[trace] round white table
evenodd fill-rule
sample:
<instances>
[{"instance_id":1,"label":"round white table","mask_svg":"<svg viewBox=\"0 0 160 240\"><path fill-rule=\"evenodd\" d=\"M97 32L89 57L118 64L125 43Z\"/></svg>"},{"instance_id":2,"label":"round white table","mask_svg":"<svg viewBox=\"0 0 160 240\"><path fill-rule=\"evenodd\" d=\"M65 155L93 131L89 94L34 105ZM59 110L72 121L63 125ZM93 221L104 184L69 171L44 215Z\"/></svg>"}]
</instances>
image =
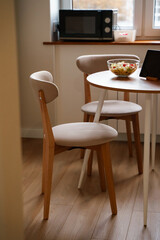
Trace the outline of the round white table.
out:
<instances>
[{"instance_id":1,"label":"round white table","mask_svg":"<svg viewBox=\"0 0 160 240\"><path fill-rule=\"evenodd\" d=\"M155 150L156 138L156 130L157 108L157 96L160 92L160 81L149 81L144 78L139 77L140 68L128 78L121 78L117 77L109 71L105 71L92 74L87 77L87 81L94 86L102 89L99 99L99 102L94 120L95 122L99 120L101 110L105 96L107 90L120 91L124 92L145 93L145 115L144 144L144 152L143 173L143 192L144 214L144 225L147 226L147 219L148 199L148 195L149 173L150 147L150 143L151 121L152 123L152 169L154 169ZM151 110L151 102L152 104L152 113ZM153 99L151 98L153 94Z\"/></svg>"}]
</instances>

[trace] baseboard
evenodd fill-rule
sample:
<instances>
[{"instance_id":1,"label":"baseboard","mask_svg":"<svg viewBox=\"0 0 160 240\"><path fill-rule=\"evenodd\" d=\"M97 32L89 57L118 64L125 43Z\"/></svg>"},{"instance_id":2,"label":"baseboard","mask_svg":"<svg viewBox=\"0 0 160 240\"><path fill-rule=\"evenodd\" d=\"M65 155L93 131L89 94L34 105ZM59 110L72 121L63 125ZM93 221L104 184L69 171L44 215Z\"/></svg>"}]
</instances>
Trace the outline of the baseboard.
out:
<instances>
[{"instance_id":1,"label":"baseboard","mask_svg":"<svg viewBox=\"0 0 160 240\"><path fill-rule=\"evenodd\" d=\"M121 141L127 141L127 137L126 133L118 133L118 137L114 140ZM144 140L144 134L141 134L140 137L141 142L145 141ZM134 136L132 133L132 141L134 141Z\"/></svg>"},{"instance_id":2,"label":"baseboard","mask_svg":"<svg viewBox=\"0 0 160 240\"><path fill-rule=\"evenodd\" d=\"M126 133L118 133L118 137L115 139L118 141L127 141L127 138ZM140 141L143 142L144 142L144 134L140 134ZM159 143L160 143L160 135L157 135L156 138L156 142ZM132 141L134 141L134 136L132 133ZM151 137L150 140L151 142Z\"/></svg>"}]
</instances>

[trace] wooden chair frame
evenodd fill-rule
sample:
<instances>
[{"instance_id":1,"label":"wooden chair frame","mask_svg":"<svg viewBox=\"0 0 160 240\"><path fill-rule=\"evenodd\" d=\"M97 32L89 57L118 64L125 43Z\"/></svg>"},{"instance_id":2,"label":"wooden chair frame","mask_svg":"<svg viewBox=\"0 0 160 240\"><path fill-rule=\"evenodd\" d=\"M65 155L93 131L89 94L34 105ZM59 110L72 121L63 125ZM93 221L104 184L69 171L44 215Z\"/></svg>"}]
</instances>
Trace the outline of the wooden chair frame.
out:
<instances>
[{"instance_id":1,"label":"wooden chair frame","mask_svg":"<svg viewBox=\"0 0 160 240\"><path fill-rule=\"evenodd\" d=\"M42 118L43 128L44 133L43 142L43 151L42 184L42 192L44 195L44 219L48 219L49 215L50 198L51 194L52 178L54 155L56 154L64 151L70 149L69 147L60 146L56 145L52 129L45 99L44 93L41 89L39 92L39 98ZM117 209L115 193L114 186L113 178L112 167L110 156L110 146L109 141L108 143L94 146L90 146L84 147L89 149L94 150L97 152L98 160L98 164L100 179L100 183L102 191L106 191L106 184L107 182L107 186L109 195L112 214L117 214Z\"/></svg>"},{"instance_id":2,"label":"wooden chair frame","mask_svg":"<svg viewBox=\"0 0 160 240\"><path fill-rule=\"evenodd\" d=\"M143 174L142 152L140 140L140 136L139 121L138 113L136 113L128 116L119 116L115 117L100 116L100 121L103 120L115 119L120 120L125 120L128 143L129 155L130 157L133 156L132 143L131 128L131 124L129 123L132 123L133 129L134 134L135 144L137 159L138 170L139 174ZM85 100L85 104L91 102L91 92L89 83L87 82L87 78L88 74L84 73L84 84ZM91 176L92 170L92 154L94 153L91 153L88 163L87 175L90 176ZM84 113L84 122L93 121L94 115L89 115L91 114ZM129 101L129 94L128 92L124 92L124 101ZM85 156L84 155L84 151L81 151L81 157Z\"/></svg>"}]
</instances>

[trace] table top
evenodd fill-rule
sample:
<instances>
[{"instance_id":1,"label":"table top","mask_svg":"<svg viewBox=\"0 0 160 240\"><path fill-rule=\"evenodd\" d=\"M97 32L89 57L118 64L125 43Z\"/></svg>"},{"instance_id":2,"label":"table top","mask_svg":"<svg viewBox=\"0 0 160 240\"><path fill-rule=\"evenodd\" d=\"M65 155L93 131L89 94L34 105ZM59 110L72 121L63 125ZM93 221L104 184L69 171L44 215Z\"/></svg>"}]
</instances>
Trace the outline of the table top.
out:
<instances>
[{"instance_id":1,"label":"table top","mask_svg":"<svg viewBox=\"0 0 160 240\"><path fill-rule=\"evenodd\" d=\"M110 71L109 70L95 73L90 75L87 77L87 81L92 85L96 87L112 90L117 91L129 92L148 93L160 93L160 80L155 81L151 80L153 81L146 80L146 78L139 77L140 69L137 69L137 71L133 73L130 77L125 78L121 77L117 77Z\"/></svg>"}]
</instances>

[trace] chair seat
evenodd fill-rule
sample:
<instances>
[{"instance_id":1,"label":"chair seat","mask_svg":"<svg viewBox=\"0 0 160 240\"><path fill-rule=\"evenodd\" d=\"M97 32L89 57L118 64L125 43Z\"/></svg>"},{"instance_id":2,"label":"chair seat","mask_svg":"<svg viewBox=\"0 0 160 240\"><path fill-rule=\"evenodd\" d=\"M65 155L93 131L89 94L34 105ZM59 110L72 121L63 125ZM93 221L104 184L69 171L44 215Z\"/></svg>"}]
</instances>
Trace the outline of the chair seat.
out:
<instances>
[{"instance_id":1,"label":"chair seat","mask_svg":"<svg viewBox=\"0 0 160 240\"><path fill-rule=\"evenodd\" d=\"M52 130L54 133L55 144L62 146L83 147L92 146L103 144L112 140L118 135L117 131L111 127L104 124L98 123L87 123L83 122L79 123L73 123L63 124L53 127Z\"/></svg>"},{"instance_id":2,"label":"chair seat","mask_svg":"<svg viewBox=\"0 0 160 240\"><path fill-rule=\"evenodd\" d=\"M133 114L141 111L142 109L143 108L139 105L135 103L126 101L114 100L105 100L102 108L101 115L104 116L120 116L125 115L125 116ZM88 103L82 106L81 109L82 111L87 113L90 114L94 115L96 112L98 101L95 101Z\"/></svg>"}]
</instances>

